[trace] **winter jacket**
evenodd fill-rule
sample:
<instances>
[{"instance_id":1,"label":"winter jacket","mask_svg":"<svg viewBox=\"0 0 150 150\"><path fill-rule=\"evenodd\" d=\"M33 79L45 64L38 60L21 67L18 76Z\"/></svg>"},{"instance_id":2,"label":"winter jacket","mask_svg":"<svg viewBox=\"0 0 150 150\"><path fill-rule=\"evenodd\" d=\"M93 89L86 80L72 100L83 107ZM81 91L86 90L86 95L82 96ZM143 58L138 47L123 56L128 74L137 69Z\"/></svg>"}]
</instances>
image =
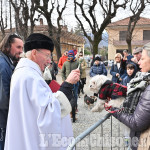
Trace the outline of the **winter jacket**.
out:
<instances>
[{"instance_id":1,"label":"winter jacket","mask_svg":"<svg viewBox=\"0 0 150 150\"><path fill-rule=\"evenodd\" d=\"M139 139L141 132L142 132L150 127L150 85L148 86L147 86L145 90L141 94L138 104L133 114L119 113L113 113L112 115L123 123L130 128L130 135L132 143L131 148L132 146L132 150L137 150L137 143L138 145L136 138ZM133 141L135 140L135 146L133 142Z\"/></svg>"},{"instance_id":2,"label":"winter jacket","mask_svg":"<svg viewBox=\"0 0 150 150\"><path fill-rule=\"evenodd\" d=\"M127 86L127 82L128 84L132 78L133 79L136 74L137 70L136 64L132 63L130 63L134 65L134 71L132 75L130 76L127 74L128 75L124 77L121 83L123 85Z\"/></svg>"},{"instance_id":3,"label":"winter jacket","mask_svg":"<svg viewBox=\"0 0 150 150\"><path fill-rule=\"evenodd\" d=\"M84 78L86 78L86 72L87 64L85 60L86 59L81 59L83 60L79 60L81 67L82 70L81 79Z\"/></svg>"},{"instance_id":4,"label":"winter jacket","mask_svg":"<svg viewBox=\"0 0 150 150\"><path fill-rule=\"evenodd\" d=\"M124 69L120 67L119 70L116 63L114 63L111 68L110 73L112 76L112 81L115 83L120 83L118 76L117 78L116 75L118 73L119 73L122 80L125 76L127 76L126 70L124 70Z\"/></svg>"},{"instance_id":5,"label":"winter jacket","mask_svg":"<svg viewBox=\"0 0 150 150\"><path fill-rule=\"evenodd\" d=\"M132 78L133 80L133 77L127 75L122 81L121 84L127 86L127 82L128 84Z\"/></svg>"},{"instance_id":6,"label":"winter jacket","mask_svg":"<svg viewBox=\"0 0 150 150\"><path fill-rule=\"evenodd\" d=\"M6 128L7 119L8 113L9 104L10 88L10 84L11 78L14 68L14 67L9 58L0 51L0 128Z\"/></svg>"},{"instance_id":7,"label":"winter jacket","mask_svg":"<svg viewBox=\"0 0 150 150\"><path fill-rule=\"evenodd\" d=\"M77 69L79 65L79 63L77 60L72 62L68 61L64 62L61 73L62 77L62 79L64 82L72 70ZM79 69L80 69L80 74L82 74L81 65Z\"/></svg>"},{"instance_id":8,"label":"winter jacket","mask_svg":"<svg viewBox=\"0 0 150 150\"><path fill-rule=\"evenodd\" d=\"M61 70L62 68L62 67L65 61L67 60L68 56L67 56L63 54L62 58L61 56L58 63L58 66Z\"/></svg>"},{"instance_id":9,"label":"winter jacket","mask_svg":"<svg viewBox=\"0 0 150 150\"><path fill-rule=\"evenodd\" d=\"M107 71L105 66L101 61L99 65L93 64L93 65L90 70L90 77L92 77L96 75L103 75L107 76Z\"/></svg>"}]
</instances>

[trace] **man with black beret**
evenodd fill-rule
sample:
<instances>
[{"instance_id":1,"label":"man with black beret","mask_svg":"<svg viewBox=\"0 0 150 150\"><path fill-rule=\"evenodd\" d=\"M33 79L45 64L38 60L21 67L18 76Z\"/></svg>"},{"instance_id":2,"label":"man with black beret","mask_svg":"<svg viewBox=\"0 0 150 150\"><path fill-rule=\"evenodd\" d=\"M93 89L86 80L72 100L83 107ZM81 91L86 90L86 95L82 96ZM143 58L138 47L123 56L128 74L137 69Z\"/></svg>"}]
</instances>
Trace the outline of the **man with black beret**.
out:
<instances>
[{"instance_id":1,"label":"man with black beret","mask_svg":"<svg viewBox=\"0 0 150 150\"><path fill-rule=\"evenodd\" d=\"M10 102L6 135L5 150L65 150L73 137L72 125L71 123L70 114L71 108L69 100L72 95L70 94L74 84L78 81L80 77L80 73L79 69L74 70L69 74L68 78L64 81L60 87L59 91L53 93L47 84L44 80L42 76L44 70L46 66L50 64L51 60L51 54L53 50L54 46L52 40L48 37L42 34L38 33L33 33L26 39L24 47L25 54L26 58L22 58L18 63L16 67L12 76L11 82L10 97Z\"/></svg>"}]
</instances>

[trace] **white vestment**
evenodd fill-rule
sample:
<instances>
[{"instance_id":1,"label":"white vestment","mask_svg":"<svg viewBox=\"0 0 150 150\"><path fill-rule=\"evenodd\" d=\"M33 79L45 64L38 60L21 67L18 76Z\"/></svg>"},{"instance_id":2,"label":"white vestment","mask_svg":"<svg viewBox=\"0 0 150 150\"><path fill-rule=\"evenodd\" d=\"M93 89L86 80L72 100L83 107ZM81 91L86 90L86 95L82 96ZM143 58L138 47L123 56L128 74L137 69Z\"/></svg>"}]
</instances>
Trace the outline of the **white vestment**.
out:
<instances>
[{"instance_id":1,"label":"white vestment","mask_svg":"<svg viewBox=\"0 0 150 150\"><path fill-rule=\"evenodd\" d=\"M12 76L10 94L10 99L8 119L7 125L5 145L5 150L66 150L66 149L73 137L72 125L70 117L70 113L65 114L61 114L61 102L65 102L66 107L71 108L69 101L63 93L59 91L57 93L53 93L47 84L42 77L42 73L39 67L36 63L32 61L27 58L22 58L19 62ZM62 94L64 98L60 101L58 100L59 94Z\"/></svg>"}]
</instances>

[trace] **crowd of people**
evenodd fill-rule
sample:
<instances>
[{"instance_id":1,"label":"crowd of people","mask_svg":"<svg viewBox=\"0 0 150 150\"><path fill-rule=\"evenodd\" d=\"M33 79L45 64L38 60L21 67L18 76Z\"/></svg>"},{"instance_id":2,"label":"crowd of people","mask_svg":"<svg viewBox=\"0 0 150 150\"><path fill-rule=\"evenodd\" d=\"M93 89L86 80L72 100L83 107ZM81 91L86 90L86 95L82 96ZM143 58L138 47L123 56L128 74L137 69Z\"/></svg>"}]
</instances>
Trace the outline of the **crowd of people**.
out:
<instances>
[{"instance_id":1,"label":"crowd of people","mask_svg":"<svg viewBox=\"0 0 150 150\"><path fill-rule=\"evenodd\" d=\"M0 137L0 150L40 150L43 148L65 150L69 143L64 146L60 141L59 145L56 141L56 136L59 136L59 140L64 137L73 138L73 134L71 118L73 118L73 123L78 119L74 116L78 111L78 98L80 94L84 94L84 86L86 83L87 74L86 73L87 64L84 58L84 54L82 51L78 52L77 48L73 47L73 49L64 51L61 58L59 60L58 65L54 62L52 53L54 48L53 41L46 35L39 33L33 33L23 42L22 38L16 34L10 34L5 37L0 44ZM112 115L131 129L130 136L131 138L136 137L135 143L130 144L133 150L137 150L140 136L144 134L144 131L150 127L150 87L149 83L150 79L150 42L143 47L140 47L133 49L133 55L129 54L127 50L123 50L123 57L121 53L117 53L114 57L114 62L110 68L110 73L112 76L112 81L115 83L122 84L128 87L126 99L123 105L125 109L120 113L116 112ZM96 54L91 64L89 75L91 78L97 75L103 75L107 76L108 71L102 60L100 55ZM53 93L49 86L52 80L57 80L58 69L59 71L60 69L63 82L56 93ZM25 54L23 58L19 57L23 50ZM44 142L48 138L48 143ZM112 110L116 110L116 108L111 108ZM130 106L133 101L134 105ZM138 93L138 97L134 96Z\"/></svg>"}]
</instances>

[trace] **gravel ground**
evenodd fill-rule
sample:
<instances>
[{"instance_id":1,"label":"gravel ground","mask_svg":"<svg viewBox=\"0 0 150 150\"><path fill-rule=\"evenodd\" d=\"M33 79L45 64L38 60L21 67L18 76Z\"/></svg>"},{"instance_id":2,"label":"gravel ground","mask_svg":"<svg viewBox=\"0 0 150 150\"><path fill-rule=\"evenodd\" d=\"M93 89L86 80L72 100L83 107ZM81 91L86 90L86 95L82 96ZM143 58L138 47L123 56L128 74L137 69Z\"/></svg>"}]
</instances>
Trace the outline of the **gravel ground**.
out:
<instances>
[{"instance_id":1,"label":"gravel ground","mask_svg":"<svg viewBox=\"0 0 150 150\"><path fill-rule=\"evenodd\" d=\"M122 150L126 149L124 146L123 132L122 125L113 117L108 118L103 124L94 130L91 134L86 137L80 142L76 145L76 150L111 150L109 149L118 150ZM84 103L84 94L82 94L81 94L79 99L78 97L78 114L76 115L77 119L78 120L74 123L72 123L74 133L74 137L76 137L86 130L91 126L104 117L107 113L104 109L101 113L94 112L94 113L90 111L90 108L85 104ZM89 67L87 70L87 81L85 86L84 87L84 93L88 95L89 96L93 95L93 93L88 87L90 78L89 75ZM60 70L57 76L57 80L60 84L62 82ZM111 77L109 73L108 75L109 79ZM111 149L111 147L111 140L113 145ZM112 133L112 138L110 138L110 137ZM111 127L111 123L112 121L112 125ZM93 107L92 105L91 108ZM112 132L111 130L112 127ZM119 142L120 140L120 144Z\"/></svg>"}]
</instances>

